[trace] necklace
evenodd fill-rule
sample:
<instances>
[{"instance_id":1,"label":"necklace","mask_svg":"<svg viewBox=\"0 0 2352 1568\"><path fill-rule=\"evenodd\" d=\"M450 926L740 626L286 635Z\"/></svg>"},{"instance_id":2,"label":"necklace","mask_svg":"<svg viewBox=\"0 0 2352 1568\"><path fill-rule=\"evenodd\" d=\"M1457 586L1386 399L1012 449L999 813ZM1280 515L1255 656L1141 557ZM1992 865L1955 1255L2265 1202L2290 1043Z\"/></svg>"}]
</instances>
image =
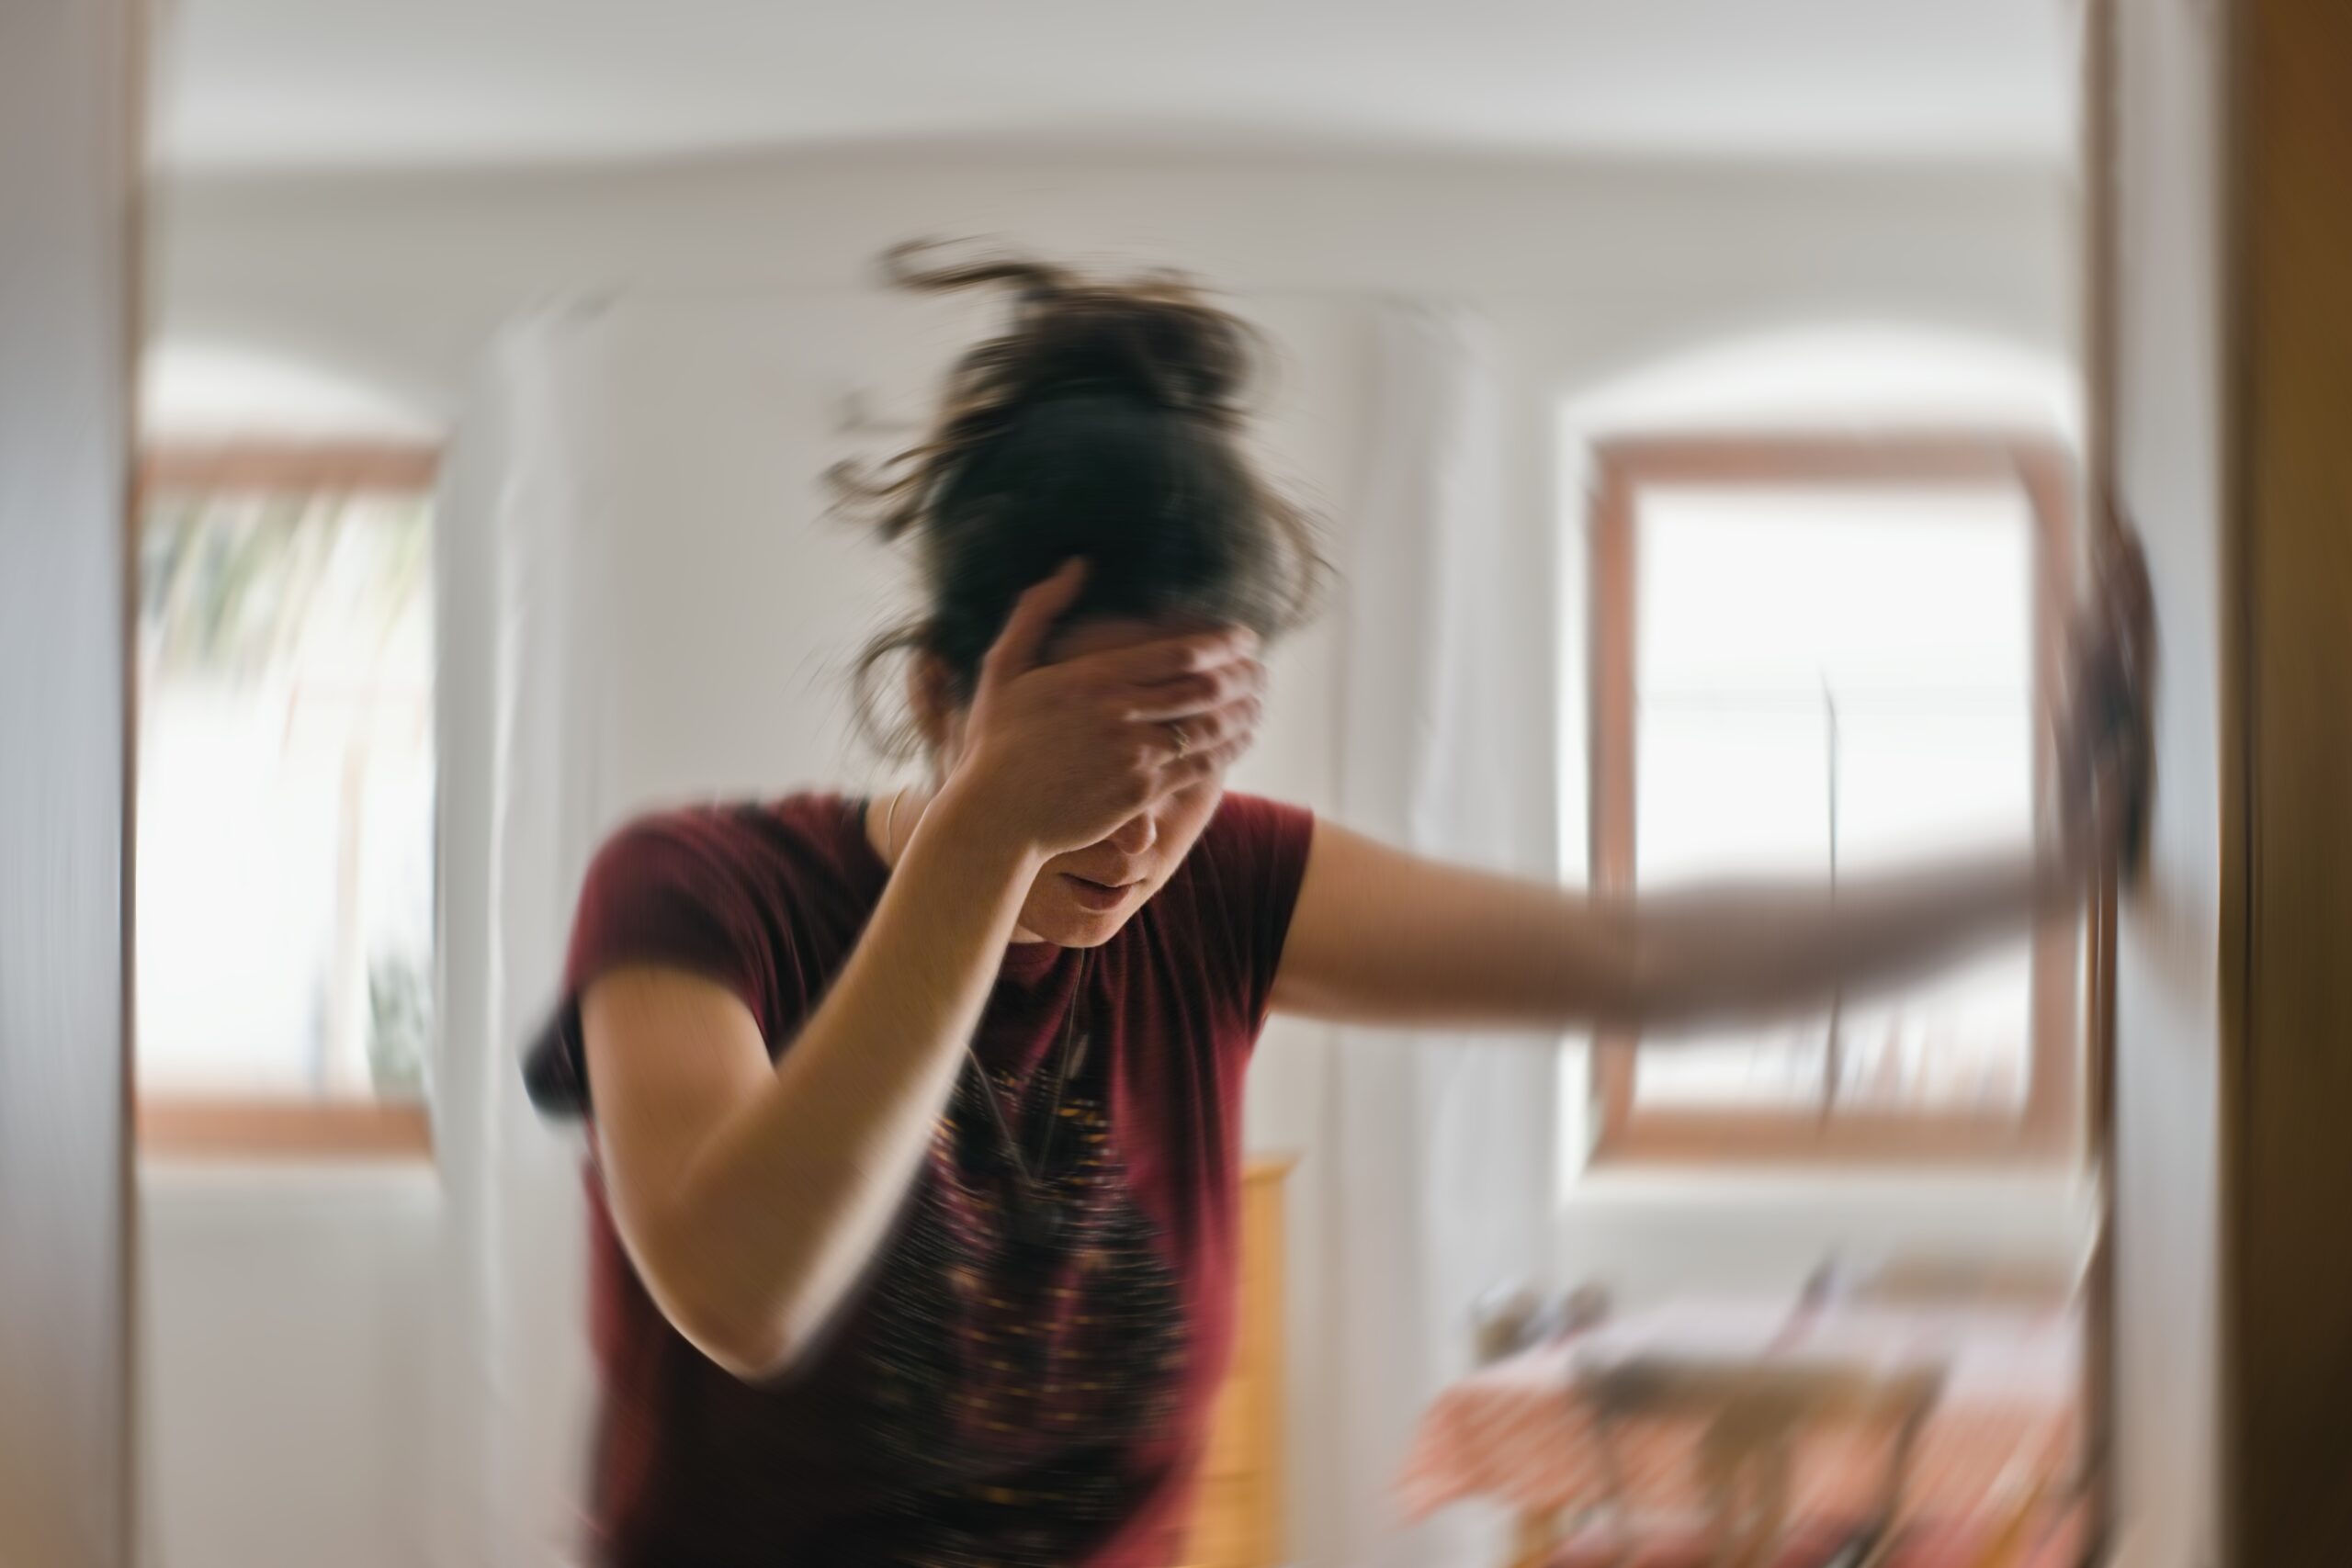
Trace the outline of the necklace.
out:
<instances>
[{"instance_id":1,"label":"necklace","mask_svg":"<svg viewBox=\"0 0 2352 1568\"><path fill-rule=\"evenodd\" d=\"M887 808L884 828L883 858L887 866L894 864L895 837L895 818L906 788L902 786L891 795Z\"/></svg>"},{"instance_id":2,"label":"necklace","mask_svg":"<svg viewBox=\"0 0 2352 1568\"><path fill-rule=\"evenodd\" d=\"M1081 951L1071 1007L1065 1018L1059 1056L1053 1069L1052 1098L1034 1166L1024 1158L1016 1134L975 1047L967 1040L967 1054L1003 1151L1016 1176L1020 1201L1012 1216L1014 1231L1033 1244L1046 1245L1057 1239L1062 1217L1046 1181L1059 1124L1064 1091L1075 1069L1080 1035L1077 1026L1084 998L1091 952Z\"/></svg>"},{"instance_id":3,"label":"necklace","mask_svg":"<svg viewBox=\"0 0 2352 1568\"><path fill-rule=\"evenodd\" d=\"M1017 1134L971 1040L965 1044L967 1059L1004 1156L1016 1176L1019 1199L1012 1214L1012 1226L1022 1237L1036 1245L1050 1245L1059 1235L1061 1214L1046 1183L1061 1115L1062 1100L1087 1039L1077 1028L1090 968L1091 951L1081 951L1071 1005L1064 1021L1058 1059L1053 1068L1052 1100L1034 1167L1023 1155ZM883 827L883 855L887 865L896 846L895 818L906 790L902 787L888 798Z\"/></svg>"}]
</instances>

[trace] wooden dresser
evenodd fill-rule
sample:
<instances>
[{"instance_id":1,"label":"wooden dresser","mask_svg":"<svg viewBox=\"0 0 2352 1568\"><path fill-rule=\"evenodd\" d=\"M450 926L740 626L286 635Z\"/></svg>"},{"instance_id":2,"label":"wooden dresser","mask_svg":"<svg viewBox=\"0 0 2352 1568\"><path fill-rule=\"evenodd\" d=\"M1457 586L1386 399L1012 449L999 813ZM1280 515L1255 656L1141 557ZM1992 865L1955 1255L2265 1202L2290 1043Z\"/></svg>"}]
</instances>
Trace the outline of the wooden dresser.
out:
<instances>
[{"instance_id":1,"label":"wooden dresser","mask_svg":"<svg viewBox=\"0 0 2352 1568\"><path fill-rule=\"evenodd\" d=\"M1218 1400L1193 1525L1182 1568L1273 1568L1284 1561L1283 1432L1284 1212L1285 1179L1295 1161L1286 1157L1252 1159L1244 1171L1241 1201L1242 1232L1238 1308L1233 1359Z\"/></svg>"}]
</instances>

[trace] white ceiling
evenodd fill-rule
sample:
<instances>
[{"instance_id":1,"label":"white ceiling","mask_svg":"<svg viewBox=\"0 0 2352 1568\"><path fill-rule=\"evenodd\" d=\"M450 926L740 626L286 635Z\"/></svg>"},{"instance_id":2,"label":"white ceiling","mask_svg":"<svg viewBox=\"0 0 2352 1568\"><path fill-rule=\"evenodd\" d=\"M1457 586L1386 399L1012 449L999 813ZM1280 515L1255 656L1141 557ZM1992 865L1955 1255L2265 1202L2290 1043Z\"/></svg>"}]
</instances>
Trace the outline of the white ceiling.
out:
<instances>
[{"instance_id":1,"label":"white ceiling","mask_svg":"<svg viewBox=\"0 0 2352 1568\"><path fill-rule=\"evenodd\" d=\"M2064 156L2069 144L2076 0L165 0L155 122L164 158L198 166L501 163L653 156L752 147L978 134L1236 144L1410 144L1527 151L1833 156Z\"/></svg>"}]
</instances>

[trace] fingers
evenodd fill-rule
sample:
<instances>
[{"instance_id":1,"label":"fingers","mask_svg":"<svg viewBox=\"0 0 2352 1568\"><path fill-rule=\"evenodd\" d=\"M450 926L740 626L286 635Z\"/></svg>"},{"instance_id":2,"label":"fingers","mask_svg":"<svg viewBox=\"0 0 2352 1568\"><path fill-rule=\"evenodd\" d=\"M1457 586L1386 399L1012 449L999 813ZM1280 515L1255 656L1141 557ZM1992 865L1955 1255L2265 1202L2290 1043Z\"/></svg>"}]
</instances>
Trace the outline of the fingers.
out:
<instances>
[{"instance_id":1,"label":"fingers","mask_svg":"<svg viewBox=\"0 0 2352 1568\"><path fill-rule=\"evenodd\" d=\"M1253 693L1216 708L1177 719L1159 721L1158 728L1170 738L1179 761L1198 752L1214 750L1238 738L1245 740L1255 734L1262 716L1262 700Z\"/></svg>"},{"instance_id":2,"label":"fingers","mask_svg":"<svg viewBox=\"0 0 2352 1568\"><path fill-rule=\"evenodd\" d=\"M980 679L983 685L998 685L1036 667L1060 617L1074 604L1085 582L1086 562L1074 558L1050 577L1028 589L1022 596L982 664Z\"/></svg>"},{"instance_id":3,"label":"fingers","mask_svg":"<svg viewBox=\"0 0 2352 1568\"><path fill-rule=\"evenodd\" d=\"M2056 783L2061 820L2071 852L2089 865L2120 865L2128 874L2134 868L2143 847L2151 766L2149 682L2143 625L2134 627L2132 596L2146 586L2132 580L2128 559L2123 576L2100 579L2096 604L2072 629L2068 676L2051 714L2056 728Z\"/></svg>"},{"instance_id":4,"label":"fingers","mask_svg":"<svg viewBox=\"0 0 2352 1568\"><path fill-rule=\"evenodd\" d=\"M1244 755L1254 738L1253 730L1235 735L1209 747L1187 751L1182 758L1171 761L1162 770L1161 780L1164 788L1171 792L1204 783L1220 774Z\"/></svg>"},{"instance_id":5,"label":"fingers","mask_svg":"<svg viewBox=\"0 0 2352 1568\"><path fill-rule=\"evenodd\" d=\"M1247 628L1236 627L1165 638L1094 655L1072 663L1084 664L1091 673L1109 683L1141 687L1163 685L1193 676L1211 674L1234 662L1255 660L1259 638Z\"/></svg>"},{"instance_id":6,"label":"fingers","mask_svg":"<svg viewBox=\"0 0 2352 1568\"><path fill-rule=\"evenodd\" d=\"M1266 671L1253 659L1243 658L1212 669L1124 692L1126 717L1135 722L1165 722L1181 720L1263 695Z\"/></svg>"},{"instance_id":7,"label":"fingers","mask_svg":"<svg viewBox=\"0 0 2352 1568\"><path fill-rule=\"evenodd\" d=\"M1253 690L1210 711L1157 724L1156 728L1167 736L1173 749L1160 769L1160 786L1170 791L1187 787L1222 772L1244 754L1254 740L1263 712L1262 698Z\"/></svg>"},{"instance_id":8,"label":"fingers","mask_svg":"<svg viewBox=\"0 0 2352 1568\"><path fill-rule=\"evenodd\" d=\"M2125 626L2137 632L2152 622L2153 589L2143 547L2136 531L2119 516L2100 539L2097 562L2101 590L2121 614Z\"/></svg>"},{"instance_id":9,"label":"fingers","mask_svg":"<svg viewBox=\"0 0 2352 1568\"><path fill-rule=\"evenodd\" d=\"M2101 536L2095 561L2094 594L2101 640L2113 649L2113 656L2134 683L2143 686L2151 677L2156 650L2153 586L2143 546L2136 532L2120 518Z\"/></svg>"}]
</instances>

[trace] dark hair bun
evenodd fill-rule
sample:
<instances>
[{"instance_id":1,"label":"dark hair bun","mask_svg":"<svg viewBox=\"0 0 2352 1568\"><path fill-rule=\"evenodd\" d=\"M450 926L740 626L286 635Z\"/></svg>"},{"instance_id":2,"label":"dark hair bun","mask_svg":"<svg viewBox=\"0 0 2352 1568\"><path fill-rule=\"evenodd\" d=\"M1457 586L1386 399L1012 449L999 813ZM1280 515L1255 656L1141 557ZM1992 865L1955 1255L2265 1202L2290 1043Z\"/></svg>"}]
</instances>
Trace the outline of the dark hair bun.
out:
<instances>
[{"instance_id":1,"label":"dark hair bun","mask_svg":"<svg viewBox=\"0 0 2352 1568\"><path fill-rule=\"evenodd\" d=\"M1020 593L1074 555L1092 564L1076 615L1181 616L1249 626L1270 640L1307 615L1322 570L1308 516L1261 480L1238 440L1261 345L1254 331L1177 275L1162 272L1114 285L1033 260L998 255L942 262L938 243L912 243L888 253L885 274L897 286L930 292L997 286L1013 296L1010 324L966 352L951 370L938 415L925 438L871 475L842 466L831 476L843 501L866 512L886 538L919 537L928 608L922 620L878 640L861 667L867 675L885 653L912 649L939 659L964 690Z\"/></svg>"},{"instance_id":2,"label":"dark hair bun","mask_svg":"<svg viewBox=\"0 0 2352 1568\"><path fill-rule=\"evenodd\" d=\"M956 380L974 392L983 385L1001 397L1023 402L1064 395L1122 394L1140 397L1169 410L1233 420L1244 413L1239 398L1253 371L1257 344L1245 322L1208 304L1182 276L1159 272L1120 286L1091 282L1035 260L998 257L936 265L924 261L944 247L923 241L895 248L885 260L888 277L899 287L936 293L989 285L1010 288L1017 299L1012 331L968 355Z\"/></svg>"}]
</instances>

